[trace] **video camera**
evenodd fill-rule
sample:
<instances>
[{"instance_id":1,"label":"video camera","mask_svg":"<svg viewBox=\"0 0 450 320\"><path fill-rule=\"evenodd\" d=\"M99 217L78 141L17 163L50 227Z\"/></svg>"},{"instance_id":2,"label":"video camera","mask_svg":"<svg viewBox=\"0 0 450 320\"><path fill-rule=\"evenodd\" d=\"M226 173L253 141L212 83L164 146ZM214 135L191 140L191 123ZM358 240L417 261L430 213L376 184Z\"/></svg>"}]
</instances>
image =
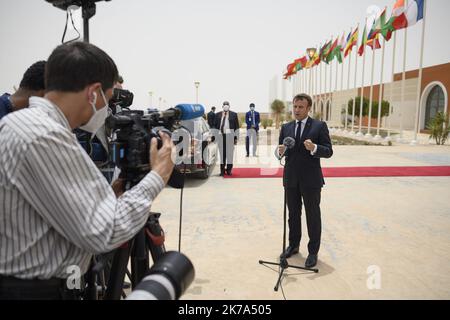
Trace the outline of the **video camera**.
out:
<instances>
[{"instance_id":1,"label":"video camera","mask_svg":"<svg viewBox=\"0 0 450 320\"><path fill-rule=\"evenodd\" d=\"M162 141L158 133L161 131L167 133L170 137L172 132L178 128L178 121L192 119L200 117L204 114L204 109L202 105L180 104L173 108L163 111L150 111L149 113L139 110L123 110L111 115L106 119L105 128L111 138L109 145L110 161L116 166L121 169L121 177L134 184L138 183L151 169L150 158L150 146L152 138L156 138L158 143L158 148L162 147ZM168 184L175 188L181 188L184 184L184 180L180 172L175 168Z\"/></svg>"}]
</instances>

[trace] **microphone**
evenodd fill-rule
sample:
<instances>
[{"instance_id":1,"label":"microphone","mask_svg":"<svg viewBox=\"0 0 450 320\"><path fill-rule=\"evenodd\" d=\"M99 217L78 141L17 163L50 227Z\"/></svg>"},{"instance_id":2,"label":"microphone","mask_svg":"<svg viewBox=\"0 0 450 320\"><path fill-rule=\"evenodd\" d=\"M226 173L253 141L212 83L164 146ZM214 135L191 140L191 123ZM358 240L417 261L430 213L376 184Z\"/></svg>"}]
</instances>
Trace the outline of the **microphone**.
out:
<instances>
[{"instance_id":1,"label":"microphone","mask_svg":"<svg viewBox=\"0 0 450 320\"><path fill-rule=\"evenodd\" d=\"M189 120L201 117L204 115L205 110L203 106L199 104L180 104L172 108L162 111L156 112L151 114L151 116L161 118L174 118L177 120Z\"/></svg>"},{"instance_id":2,"label":"microphone","mask_svg":"<svg viewBox=\"0 0 450 320\"><path fill-rule=\"evenodd\" d=\"M294 148L295 144L295 139L291 137L285 137L283 141L283 145L285 146L285 150L284 150L283 154L280 155L278 151L278 146L275 150L275 157L279 160L280 160L285 156L287 151L290 149Z\"/></svg>"}]
</instances>

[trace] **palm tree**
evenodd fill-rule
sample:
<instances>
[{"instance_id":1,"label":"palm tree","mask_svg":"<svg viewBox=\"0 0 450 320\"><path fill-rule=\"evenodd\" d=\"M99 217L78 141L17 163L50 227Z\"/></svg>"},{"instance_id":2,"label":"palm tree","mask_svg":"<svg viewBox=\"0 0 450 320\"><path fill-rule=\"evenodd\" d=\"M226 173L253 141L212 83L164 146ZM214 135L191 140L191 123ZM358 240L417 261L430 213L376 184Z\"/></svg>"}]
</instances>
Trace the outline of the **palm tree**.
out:
<instances>
[{"instance_id":1,"label":"palm tree","mask_svg":"<svg viewBox=\"0 0 450 320\"><path fill-rule=\"evenodd\" d=\"M284 113L285 109L286 108L284 103L280 100L277 99L272 102L271 107L272 113L275 115L275 119L276 129L279 129L280 122L279 120L281 115Z\"/></svg>"}]
</instances>

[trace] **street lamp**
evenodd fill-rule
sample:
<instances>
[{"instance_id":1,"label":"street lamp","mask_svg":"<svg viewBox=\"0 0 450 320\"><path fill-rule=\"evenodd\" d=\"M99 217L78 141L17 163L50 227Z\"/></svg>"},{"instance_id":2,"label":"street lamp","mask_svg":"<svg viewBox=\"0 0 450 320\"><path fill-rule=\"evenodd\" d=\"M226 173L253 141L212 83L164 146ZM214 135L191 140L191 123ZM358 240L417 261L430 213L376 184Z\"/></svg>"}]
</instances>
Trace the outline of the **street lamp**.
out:
<instances>
[{"instance_id":1,"label":"street lamp","mask_svg":"<svg viewBox=\"0 0 450 320\"><path fill-rule=\"evenodd\" d=\"M150 107L152 107L152 100L153 92L151 91L147 92L149 93L150 99Z\"/></svg>"},{"instance_id":2,"label":"street lamp","mask_svg":"<svg viewBox=\"0 0 450 320\"><path fill-rule=\"evenodd\" d=\"M200 83L199 81L195 81L194 83L196 88L196 104L198 104L198 90Z\"/></svg>"}]
</instances>

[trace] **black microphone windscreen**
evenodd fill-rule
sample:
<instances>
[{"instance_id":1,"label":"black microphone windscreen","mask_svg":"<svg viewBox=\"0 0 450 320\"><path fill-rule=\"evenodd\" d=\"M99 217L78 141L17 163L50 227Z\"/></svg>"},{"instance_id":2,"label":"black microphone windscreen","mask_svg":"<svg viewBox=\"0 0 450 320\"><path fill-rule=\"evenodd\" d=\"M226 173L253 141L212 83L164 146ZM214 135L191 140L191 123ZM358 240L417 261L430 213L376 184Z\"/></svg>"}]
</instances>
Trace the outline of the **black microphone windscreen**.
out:
<instances>
[{"instance_id":1,"label":"black microphone windscreen","mask_svg":"<svg viewBox=\"0 0 450 320\"><path fill-rule=\"evenodd\" d=\"M283 141L283 145L286 146L287 149L292 149L295 145L295 139L291 137L285 137Z\"/></svg>"}]
</instances>

